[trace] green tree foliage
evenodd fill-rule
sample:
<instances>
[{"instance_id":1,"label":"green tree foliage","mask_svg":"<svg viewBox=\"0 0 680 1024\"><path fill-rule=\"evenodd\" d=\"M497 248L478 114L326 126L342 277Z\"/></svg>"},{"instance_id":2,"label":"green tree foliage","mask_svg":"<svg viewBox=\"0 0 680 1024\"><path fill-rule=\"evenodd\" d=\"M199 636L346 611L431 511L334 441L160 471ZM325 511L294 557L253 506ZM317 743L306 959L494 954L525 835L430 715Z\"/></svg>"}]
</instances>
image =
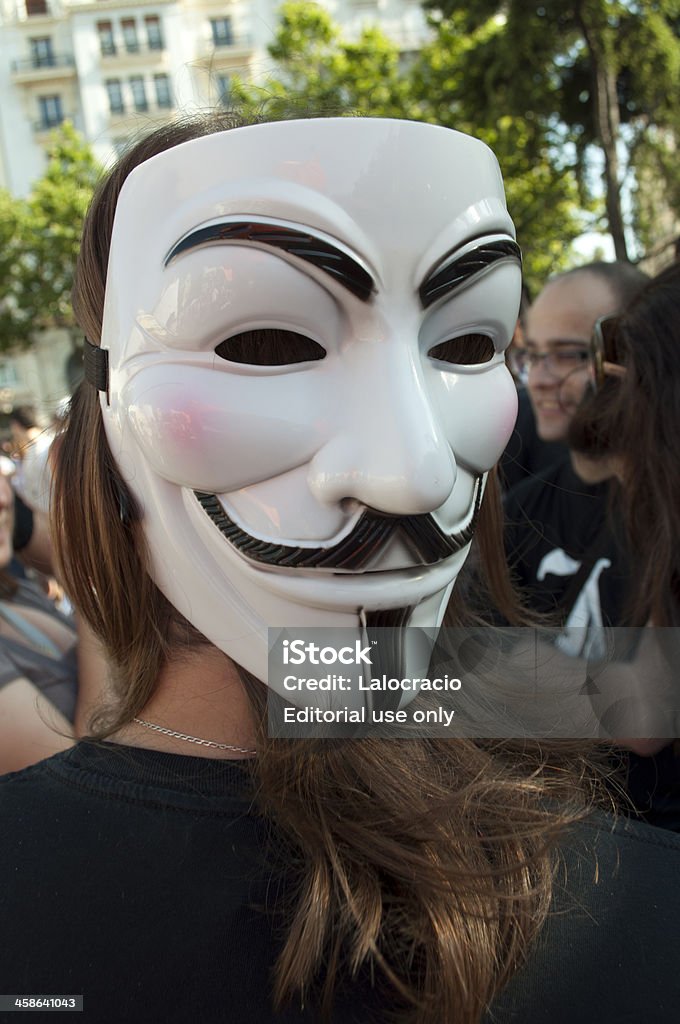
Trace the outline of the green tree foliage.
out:
<instances>
[{"instance_id":1,"label":"green tree foliage","mask_svg":"<svg viewBox=\"0 0 680 1024\"><path fill-rule=\"evenodd\" d=\"M0 261L0 349L30 344L32 332L49 327L71 327L74 323L70 302L70 293L84 215L100 172L89 146L67 121L54 133L48 146L46 170L26 200L18 200L7 193L0 193L0 231L3 244L10 235L11 240Z\"/></svg>"},{"instance_id":2,"label":"green tree foliage","mask_svg":"<svg viewBox=\"0 0 680 1024\"><path fill-rule=\"evenodd\" d=\"M25 234L28 213L26 203L16 199L7 190L0 190L0 351L9 348L12 344L25 341L31 325L19 308L19 302L17 272L22 253L22 240Z\"/></svg>"},{"instance_id":3,"label":"green tree foliage","mask_svg":"<svg viewBox=\"0 0 680 1024\"><path fill-rule=\"evenodd\" d=\"M279 24L269 52L277 64L278 72L263 86L256 87L233 79L232 96L252 117L264 111L266 117L354 114L361 113L400 118L418 117L418 108L406 77L401 73L399 49L376 27L366 27L356 42L346 40L327 12L313 3L292 0L281 7Z\"/></svg>"},{"instance_id":4,"label":"green tree foliage","mask_svg":"<svg viewBox=\"0 0 680 1024\"><path fill-rule=\"evenodd\" d=\"M675 203L680 192L680 177L674 152L680 126L677 89L680 73L680 2L676 0L481 0L425 0L436 22L475 41L464 50L459 66L465 82L476 85L468 97L471 113L484 120L500 108L515 118L531 114L535 123L561 133L563 143L571 142L582 197L588 194L591 179L593 146L599 148L602 160L607 222L619 259L628 256L620 187L627 175L635 194L633 225L642 249L649 244L654 190Z\"/></svg>"},{"instance_id":5,"label":"green tree foliage","mask_svg":"<svg viewBox=\"0 0 680 1024\"><path fill-rule=\"evenodd\" d=\"M485 89L489 67L470 58L479 46L496 47L503 27L494 19L488 19L476 28L466 31L460 20L448 19L437 24L433 40L425 47L409 70L413 90L420 98L428 120L478 136L492 148L499 160L504 178L508 207L515 223L518 240L523 250L525 279L533 294L549 276L572 263L571 244L593 221L593 202L579 190L573 162L566 157L561 133L528 106L519 113L511 113L501 94L496 104L483 106L477 101Z\"/></svg>"},{"instance_id":6,"label":"green tree foliage","mask_svg":"<svg viewBox=\"0 0 680 1024\"><path fill-rule=\"evenodd\" d=\"M497 110L479 117L460 70L467 50L476 43L476 38L464 36L449 20L439 26L434 39L422 52L405 62L396 46L375 27L365 28L356 41L347 40L325 10L315 4L293 0L281 7L279 28L269 51L278 69L263 87L236 81L233 96L249 117L268 117L351 114L418 119L462 130L481 137L498 155L504 175L509 206L525 256L525 274L530 287L537 287L547 275L568 265L570 242L584 230L586 218L581 207L575 175L559 156L557 140L534 115L510 116ZM491 23L476 30L483 35L496 31Z\"/></svg>"}]
</instances>

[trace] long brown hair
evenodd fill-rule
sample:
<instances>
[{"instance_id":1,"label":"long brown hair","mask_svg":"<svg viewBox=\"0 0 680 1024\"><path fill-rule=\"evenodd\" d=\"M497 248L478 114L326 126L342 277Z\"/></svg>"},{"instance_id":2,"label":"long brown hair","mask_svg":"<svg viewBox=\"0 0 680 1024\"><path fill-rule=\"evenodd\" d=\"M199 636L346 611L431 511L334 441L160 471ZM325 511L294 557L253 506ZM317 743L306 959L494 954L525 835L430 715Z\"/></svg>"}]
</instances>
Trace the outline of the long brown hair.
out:
<instances>
[{"instance_id":1,"label":"long brown hair","mask_svg":"<svg viewBox=\"0 0 680 1024\"><path fill-rule=\"evenodd\" d=\"M537 745L442 739L317 741L272 739L267 736L264 685L240 670L258 732L258 757L251 763L260 810L272 820L286 867L288 901L283 946L275 971L274 998L280 1004L320 983L323 1007L330 1008L336 976L376 970L395 1020L431 1024L475 1024L496 992L523 959L549 908L554 861L551 850L562 829L583 814L589 798L589 763L579 747L566 744L549 752ZM147 573L144 544L132 501L106 444L97 392L85 382L73 398L70 418L57 452L54 489L55 541L69 594L106 647L116 672L117 705L112 715L95 718L92 733L103 739L138 715L152 694L163 666L183 648L204 642L160 594ZM86 223L72 299L79 321L92 344L100 341L108 251L117 197L127 173L142 160L190 138L232 126L234 119L221 117L164 128L127 153L98 191ZM498 517L497 492L492 482L486 493L480 529L482 560L493 557L492 589L503 576L498 557L503 548L493 520Z\"/></svg>"},{"instance_id":2,"label":"long brown hair","mask_svg":"<svg viewBox=\"0 0 680 1024\"><path fill-rule=\"evenodd\" d=\"M657 626L680 625L680 471L677 464L680 447L680 263L674 263L649 282L617 320L615 338L618 359L626 369L624 378L607 378L603 388L584 402L572 421L569 442L574 449L594 458L617 457L624 473L619 495L633 564L634 592L630 601L629 618L633 625L645 625L650 619Z\"/></svg>"}]
</instances>

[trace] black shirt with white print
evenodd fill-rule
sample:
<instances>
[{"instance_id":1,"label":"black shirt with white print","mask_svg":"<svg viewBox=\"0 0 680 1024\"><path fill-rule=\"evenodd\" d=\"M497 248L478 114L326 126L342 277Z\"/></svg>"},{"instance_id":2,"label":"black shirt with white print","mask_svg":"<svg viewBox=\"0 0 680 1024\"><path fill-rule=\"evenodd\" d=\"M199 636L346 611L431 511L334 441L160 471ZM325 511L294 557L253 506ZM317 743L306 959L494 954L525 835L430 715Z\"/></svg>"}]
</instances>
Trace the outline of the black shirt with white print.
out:
<instances>
[{"instance_id":1,"label":"black shirt with white print","mask_svg":"<svg viewBox=\"0 0 680 1024\"><path fill-rule=\"evenodd\" d=\"M610 500L609 484L587 485L576 475L567 457L514 487L505 498L505 547L509 566L529 608L564 625L562 648L574 656L597 657L600 627L625 625L627 604L634 582L620 524L617 520L617 500ZM651 823L680 832L680 745L677 740L652 758L626 752L627 791L641 817Z\"/></svg>"}]
</instances>

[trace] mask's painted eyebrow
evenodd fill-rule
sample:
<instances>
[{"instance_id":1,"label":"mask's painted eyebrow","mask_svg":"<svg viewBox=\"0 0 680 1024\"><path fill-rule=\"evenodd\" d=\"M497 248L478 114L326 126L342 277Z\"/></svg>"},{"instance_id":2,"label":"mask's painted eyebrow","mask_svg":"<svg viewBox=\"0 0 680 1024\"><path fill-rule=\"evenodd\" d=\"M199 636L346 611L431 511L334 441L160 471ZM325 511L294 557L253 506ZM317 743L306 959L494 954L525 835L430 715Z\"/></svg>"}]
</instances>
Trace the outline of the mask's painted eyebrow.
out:
<instances>
[{"instance_id":1,"label":"mask's painted eyebrow","mask_svg":"<svg viewBox=\"0 0 680 1024\"><path fill-rule=\"evenodd\" d=\"M175 258L201 246L219 243L250 243L280 249L309 263L325 272L362 301L368 301L375 288L374 279L365 266L349 253L326 239L317 236L302 228L249 219L216 221L195 229L180 239L171 249L164 262L166 268Z\"/></svg>"},{"instance_id":2,"label":"mask's painted eyebrow","mask_svg":"<svg viewBox=\"0 0 680 1024\"><path fill-rule=\"evenodd\" d=\"M511 260L521 265L521 251L517 243L506 235L496 235L474 240L456 248L445 256L429 272L419 288L419 295L422 305L425 309L446 294L459 290L498 262Z\"/></svg>"}]
</instances>

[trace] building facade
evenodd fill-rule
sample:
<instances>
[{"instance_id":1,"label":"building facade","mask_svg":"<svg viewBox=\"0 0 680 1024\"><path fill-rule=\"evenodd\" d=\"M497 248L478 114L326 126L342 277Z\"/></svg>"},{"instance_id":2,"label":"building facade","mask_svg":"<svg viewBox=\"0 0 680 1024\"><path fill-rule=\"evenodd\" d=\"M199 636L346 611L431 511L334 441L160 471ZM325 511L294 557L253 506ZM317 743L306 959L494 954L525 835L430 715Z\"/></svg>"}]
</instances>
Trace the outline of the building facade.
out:
<instances>
[{"instance_id":1,"label":"building facade","mask_svg":"<svg viewBox=\"0 0 680 1024\"><path fill-rule=\"evenodd\" d=\"M86 138L103 166L109 164L133 134L183 112L214 107L226 100L233 74L263 82L273 68L266 49L276 29L279 0L163 0L141 4L135 0L0 0L0 184L16 195L25 195L44 169L44 145L52 129L68 118ZM376 23L405 51L416 50L427 36L426 22L418 0L328 0L323 4L351 37L367 22Z\"/></svg>"},{"instance_id":2,"label":"building facade","mask_svg":"<svg viewBox=\"0 0 680 1024\"><path fill-rule=\"evenodd\" d=\"M27 195L45 169L45 146L52 130L68 118L86 138L102 166L108 166L134 135L186 112L213 108L228 101L232 75L263 82L274 69L266 48L276 32L278 0L156 0L146 3L135 0L0 0L0 185L19 197ZM73 341L65 331L52 331L38 338L30 351L0 356L0 422L14 404L33 404L46 420L72 385ZM325 6L351 38L367 23L378 23L405 53L416 50L428 35L426 23L418 0L327 0Z\"/></svg>"}]
</instances>

